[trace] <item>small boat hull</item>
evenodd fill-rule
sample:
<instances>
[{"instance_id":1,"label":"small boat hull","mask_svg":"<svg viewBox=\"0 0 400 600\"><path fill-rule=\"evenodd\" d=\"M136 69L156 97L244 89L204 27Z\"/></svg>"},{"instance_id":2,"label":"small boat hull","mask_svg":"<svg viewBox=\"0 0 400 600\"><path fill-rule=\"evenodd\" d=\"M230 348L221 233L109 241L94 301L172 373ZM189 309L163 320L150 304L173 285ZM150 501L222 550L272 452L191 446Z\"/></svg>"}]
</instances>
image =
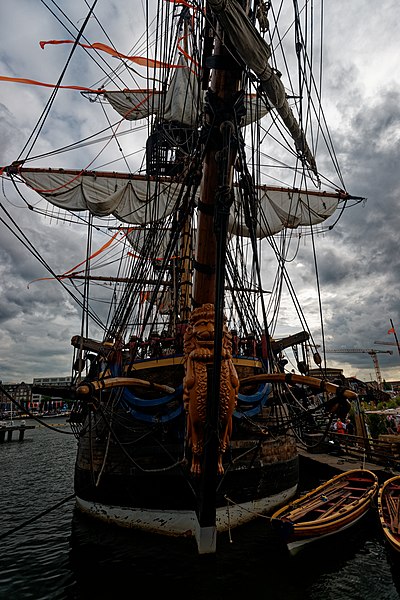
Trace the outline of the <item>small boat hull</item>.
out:
<instances>
[{"instance_id":1,"label":"small boat hull","mask_svg":"<svg viewBox=\"0 0 400 600\"><path fill-rule=\"evenodd\" d=\"M396 555L400 556L400 475L386 480L379 489L378 498L378 512L380 522L385 539L391 549L395 551Z\"/></svg>"},{"instance_id":2,"label":"small boat hull","mask_svg":"<svg viewBox=\"0 0 400 600\"><path fill-rule=\"evenodd\" d=\"M271 524L273 528L285 542L291 554L296 554L303 546L341 532L347 529L356 523L367 513L378 490L378 480L376 475L370 471L360 469L341 473L308 493L276 511L271 518Z\"/></svg>"}]
</instances>

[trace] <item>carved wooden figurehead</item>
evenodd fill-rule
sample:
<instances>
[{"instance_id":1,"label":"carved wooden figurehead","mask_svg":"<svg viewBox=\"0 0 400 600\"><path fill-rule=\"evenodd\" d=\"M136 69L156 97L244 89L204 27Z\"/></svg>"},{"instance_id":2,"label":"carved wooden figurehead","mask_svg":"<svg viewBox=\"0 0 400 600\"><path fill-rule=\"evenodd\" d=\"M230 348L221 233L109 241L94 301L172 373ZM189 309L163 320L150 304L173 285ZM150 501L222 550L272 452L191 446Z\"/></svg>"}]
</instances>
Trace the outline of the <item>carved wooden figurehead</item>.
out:
<instances>
[{"instance_id":1,"label":"carved wooden figurehead","mask_svg":"<svg viewBox=\"0 0 400 600\"><path fill-rule=\"evenodd\" d=\"M193 311L184 336L184 349L186 360L186 371L183 383L183 396L188 422L187 432L188 442L192 452L191 472L198 476L201 472L201 461L204 450L204 429L207 411L207 365L213 363L214 353L214 305L209 303L201 306ZM222 457L228 446L232 430L232 416L237 403L239 380L232 359L232 336L224 323L223 331L221 375L219 401L219 449L218 472L223 474Z\"/></svg>"}]
</instances>

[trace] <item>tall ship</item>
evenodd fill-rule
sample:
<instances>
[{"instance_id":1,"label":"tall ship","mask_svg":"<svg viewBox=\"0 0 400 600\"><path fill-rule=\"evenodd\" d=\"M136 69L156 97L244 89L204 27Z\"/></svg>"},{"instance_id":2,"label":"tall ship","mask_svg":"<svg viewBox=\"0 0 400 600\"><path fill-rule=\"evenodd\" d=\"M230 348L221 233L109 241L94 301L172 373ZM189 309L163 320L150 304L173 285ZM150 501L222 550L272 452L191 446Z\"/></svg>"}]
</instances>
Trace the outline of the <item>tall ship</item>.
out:
<instances>
[{"instance_id":1,"label":"tall ship","mask_svg":"<svg viewBox=\"0 0 400 600\"><path fill-rule=\"evenodd\" d=\"M39 41L49 61L53 52L65 52L65 67L52 88L39 126L19 157L12 157L2 169L3 185L14 186L39 224L49 216L68 239L70 227L81 228L82 260L76 267L67 262L61 274L49 264L47 277L58 281L82 311L80 330L70 332L72 385L56 393L75 400L69 421L78 441L74 484L78 511L106 522L169 536L194 538L200 554L217 553L218 535L274 511L296 495L299 481L298 444L310 415L310 395L321 398L312 409L322 415L348 410L348 401L356 394L326 380L323 365L291 274L291 263L300 258L304 236L317 251L319 234L326 234L360 199L346 192L320 101L322 21L319 3L219 0L192 2L184 0L151 0L137 5L135 22L126 20L119 40L112 40L107 2L98 0L79 23L59 15L66 30L64 38ZM88 110L97 111L96 130L73 142L66 131L57 149L39 141L47 133L60 94L78 94L82 112L75 116L83 121ZM68 85L72 64L96 76L85 87ZM320 378L308 376L312 357L322 373ZM304 273L304 285L317 275L316 265ZM40 85L44 82L16 79L19 84ZM76 117L68 112L63 125ZM326 174L319 169L317 151ZM319 340L324 326L317 325Z\"/></svg>"}]
</instances>

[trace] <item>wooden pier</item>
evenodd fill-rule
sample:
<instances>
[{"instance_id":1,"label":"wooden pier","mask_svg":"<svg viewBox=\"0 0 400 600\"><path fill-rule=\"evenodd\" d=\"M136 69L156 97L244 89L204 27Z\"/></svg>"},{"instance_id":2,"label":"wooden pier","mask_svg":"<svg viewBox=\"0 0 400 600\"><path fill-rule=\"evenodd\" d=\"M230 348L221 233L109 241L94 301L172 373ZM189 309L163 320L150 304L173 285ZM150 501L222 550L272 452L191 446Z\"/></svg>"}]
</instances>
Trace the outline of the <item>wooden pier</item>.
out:
<instances>
[{"instance_id":1,"label":"wooden pier","mask_svg":"<svg viewBox=\"0 0 400 600\"><path fill-rule=\"evenodd\" d=\"M8 424L4 425L2 424L0 427L0 444L4 443L5 441L10 442L13 440L13 436L14 432L18 435L17 440L21 443L24 439L25 431L29 429L33 429L36 427L33 425L24 425L26 424L12 425Z\"/></svg>"}]
</instances>

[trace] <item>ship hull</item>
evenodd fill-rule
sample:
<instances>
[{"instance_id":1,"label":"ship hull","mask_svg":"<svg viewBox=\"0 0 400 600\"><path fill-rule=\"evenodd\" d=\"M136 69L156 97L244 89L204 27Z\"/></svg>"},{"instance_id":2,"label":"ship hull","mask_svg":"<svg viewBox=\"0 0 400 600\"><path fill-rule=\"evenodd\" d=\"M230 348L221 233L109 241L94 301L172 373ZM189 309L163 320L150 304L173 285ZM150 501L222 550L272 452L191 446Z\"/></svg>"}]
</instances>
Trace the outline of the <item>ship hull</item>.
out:
<instances>
[{"instance_id":1,"label":"ship hull","mask_svg":"<svg viewBox=\"0 0 400 600\"><path fill-rule=\"evenodd\" d=\"M193 475L190 470L190 456L185 456L184 440L168 440L168 434L178 436L183 427L176 427L174 432L163 431L150 433L133 421L128 427L125 413L115 415L114 424L124 418L123 430L114 425L113 434L108 433L99 417L92 418L92 429L83 428L79 439L75 473L75 488L77 509L91 517L116 525L170 536L195 537L200 553L213 552L215 534L241 526L289 501L296 494L299 477L299 459L292 437L288 435L278 436L262 442L256 439L232 439L229 454L224 461L224 475L218 476L215 499L215 528L200 527L198 517L202 494L202 478ZM148 439L149 435L154 435L152 442Z\"/></svg>"},{"instance_id":2,"label":"ship hull","mask_svg":"<svg viewBox=\"0 0 400 600\"><path fill-rule=\"evenodd\" d=\"M140 508L105 504L100 502L83 500L76 495L76 505L80 512L107 523L126 528L131 528L174 537L198 537L199 523L196 511L183 509L179 510L167 509L163 510ZM293 498L297 490L297 483L289 488L285 489L278 493L255 500L236 505L227 505L216 509L216 531L220 533L244 525L258 517L269 513L279 506Z\"/></svg>"},{"instance_id":3,"label":"ship hull","mask_svg":"<svg viewBox=\"0 0 400 600\"><path fill-rule=\"evenodd\" d=\"M79 432L75 476L76 503L79 510L97 519L120 526L171 536L195 537L200 553L214 553L217 534L242 525L277 508L295 496L299 479L299 459L294 436L278 427L285 415L275 407L270 395L270 384L248 384L239 395L237 407L232 417L232 431L228 447L222 454L223 473L219 473L213 482L212 503L205 501L205 486L210 491L210 480L206 478L204 463L200 472L193 472L191 448L187 434L187 416L183 407L182 386L183 366L181 357L166 357L158 360L139 361L130 366L129 373L136 380L161 381L176 391L168 393L150 388L141 390L140 395L126 388L109 392L101 392L95 410L85 405L82 413L73 414L71 418ZM250 358L235 358L236 367L241 378L260 372L260 361Z\"/></svg>"}]
</instances>

